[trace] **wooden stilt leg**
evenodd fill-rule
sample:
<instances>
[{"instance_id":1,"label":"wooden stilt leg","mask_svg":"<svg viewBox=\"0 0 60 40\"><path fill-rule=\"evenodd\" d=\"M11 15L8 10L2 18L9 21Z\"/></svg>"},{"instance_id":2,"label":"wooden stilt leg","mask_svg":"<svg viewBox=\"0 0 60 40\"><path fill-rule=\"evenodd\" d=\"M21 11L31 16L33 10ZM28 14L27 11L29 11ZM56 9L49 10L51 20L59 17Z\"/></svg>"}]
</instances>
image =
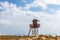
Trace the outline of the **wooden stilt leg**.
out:
<instances>
[{"instance_id":1,"label":"wooden stilt leg","mask_svg":"<svg viewBox=\"0 0 60 40\"><path fill-rule=\"evenodd\" d=\"M35 34L35 30L36 29L32 28L32 36L36 35Z\"/></svg>"},{"instance_id":2,"label":"wooden stilt leg","mask_svg":"<svg viewBox=\"0 0 60 40\"><path fill-rule=\"evenodd\" d=\"M38 36L38 28L36 28L36 33Z\"/></svg>"},{"instance_id":3,"label":"wooden stilt leg","mask_svg":"<svg viewBox=\"0 0 60 40\"><path fill-rule=\"evenodd\" d=\"M32 37L34 33L34 29L32 27Z\"/></svg>"},{"instance_id":4,"label":"wooden stilt leg","mask_svg":"<svg viewBox=\"0 0 60 40\"><path fill-rule=\"evenodd\" d=\"M31 27L28 34L29 37L31 31Z\"/></svg>"}]
</instances>

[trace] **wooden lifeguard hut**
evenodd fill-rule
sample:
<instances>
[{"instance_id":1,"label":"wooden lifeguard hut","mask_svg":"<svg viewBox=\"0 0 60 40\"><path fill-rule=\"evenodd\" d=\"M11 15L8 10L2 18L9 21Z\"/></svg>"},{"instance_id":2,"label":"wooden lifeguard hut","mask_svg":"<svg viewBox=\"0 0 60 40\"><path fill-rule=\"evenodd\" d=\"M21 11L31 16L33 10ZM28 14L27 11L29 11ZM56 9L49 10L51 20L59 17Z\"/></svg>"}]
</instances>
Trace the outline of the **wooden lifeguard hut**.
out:
<instances>
[{"instance_id":1,"label":"wooden lifeguard hut","mask_svg":"<svg viewBox=\"0 0 60 40\"><path fill-rule=\"evenodd\" d=\"M39 20L35 19L33 19L32 22L33 23L29 25L30 27L30 29L28 35L29 36L31 32L33 37L34 36L38 35L38 29L40 26L39 22L38 24Z\"/></svg>"}]
</instances>

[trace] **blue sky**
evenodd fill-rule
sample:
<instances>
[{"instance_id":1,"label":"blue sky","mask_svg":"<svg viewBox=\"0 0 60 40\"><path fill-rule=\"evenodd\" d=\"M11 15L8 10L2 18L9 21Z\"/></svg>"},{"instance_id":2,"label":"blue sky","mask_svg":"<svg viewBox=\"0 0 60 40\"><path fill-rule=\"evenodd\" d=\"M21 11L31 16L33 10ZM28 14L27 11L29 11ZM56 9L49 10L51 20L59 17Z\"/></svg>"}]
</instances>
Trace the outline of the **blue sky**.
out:
<instances>
[{"instance_id":1,"label":"blue sky","mask_svg":"<svg viewBox=\"0 0 60 40\"><path fill-rule=\"evenodd\" d=\"M15 5L24 7L25 5L25 4L29 3L28 4L33 2L35 0L25 0L27 1L23 0L0 0L1 2L5 2L6 1L10 3L17 4Z\"/></svg>"},{"instance_id":2,"label":"blue sky","mask_svg":"<svg viewBox=\"0 0 60 40\"><path fill-rule=\"evenodd\" d=\"M59 33L60 27L60 18L59 20L60 16L60 0L0 0L0 34L3 35L1 34L15 35L27 35L29 30L29 24L33 23L32 22L32 18L33 20L35 18L39 20L41 25L39 29L39 34L43 34L52 35L60 35L60 31Z\"/></svg>"}]
</instances>

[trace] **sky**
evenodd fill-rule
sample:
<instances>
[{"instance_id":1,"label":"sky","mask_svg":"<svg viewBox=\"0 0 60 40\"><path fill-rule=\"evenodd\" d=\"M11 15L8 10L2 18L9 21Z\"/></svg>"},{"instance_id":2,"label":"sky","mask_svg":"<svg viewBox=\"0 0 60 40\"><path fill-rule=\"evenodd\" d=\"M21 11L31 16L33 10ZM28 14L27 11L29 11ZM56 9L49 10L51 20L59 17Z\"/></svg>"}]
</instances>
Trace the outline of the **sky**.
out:
<instances>
[{"instance_id":1,"label":"sky","mask_svg":"<svg viewBox=\"0 0 60 40\"><path fill-rule=\"evenodd\" d=\"M54 35L60 35L60 30L59 32L60 28L60 0L0 0L0 35L28 35L29 29L29 24L31 24L33 19L34 19L34 18L39 20L40 26L40 28L38 30L40 31L37 33L41 34Z\"/></svg>"}]
</instances>

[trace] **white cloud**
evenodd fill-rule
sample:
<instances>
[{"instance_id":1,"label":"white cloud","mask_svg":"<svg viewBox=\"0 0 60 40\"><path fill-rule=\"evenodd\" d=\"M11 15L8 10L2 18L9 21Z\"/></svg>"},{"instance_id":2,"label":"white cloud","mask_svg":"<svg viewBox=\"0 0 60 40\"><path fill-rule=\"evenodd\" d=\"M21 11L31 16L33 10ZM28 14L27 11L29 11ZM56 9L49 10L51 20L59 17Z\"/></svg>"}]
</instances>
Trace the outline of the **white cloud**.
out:
<instances>
[{"instance_id":1,"label":"white cloud","mask_svg":"<svg viewBox=\"0 0 60 40\"><path fill-rule=\"evenodd\" d=\"M0 19L0 24L10 24L10 21L8 20Z\"/></svg>"},{"instance_id":2,"label":"white cloud","mask_svg":"<svg viewBox=\"0 0 60 40\"><path fill-rule=\"evenodd\" d=\"M29 4L26 4L25 10L26 8L27 10L31 7L43 7L41 8L46 9L47 8L47 4L43 2L41 1L43 0L34 0L33 3Z\"/></svg>"},{"instance_id":3,"label":"white cloud","mask_svg":"<svg viewBox=\"0 0 60 40\"><path fill-rule=\"evenodd\" d=\"M60 5L60 0L43 0L45 3L50 4Z\"/></svg>"},{"instance_id":4,"label":"white cloud","mask_svg":"<svg viewBox=\"0 0 60 40\"><path fill-rule=\"evenodd\" d=\"M48 32L48 33L50 32L51 33L55 32L55 31L57 32L59 29L58 28L60 28L60 19L59 18L60 17L60 10L56 11L56 13L51 15L46 13L46 12L33 12L33 11L29 11L29 9L30 7L35 7L36 6L37 7L37 6L43 6L43 7L46 7L46 5L44 3L41 3L41 5L40 5L40 1L39 0L38 1L36 0L32 3L30 5L28 4L26 5L26 7L28 10L22 10L22 8L21 7L18 7L15 4L12 4L12 3L11 4L7 2L0 2L0 4L2 6L3 10L2 12L0 12L2 15L1 15L4 18L4 20L0 20L0 24L2 23L2 24L10 24L11 23L12 25L17 26L18 25L18 26L23 26L24 28L25 26L28 27L31 22L31 21L33 18L36 18L40 20L40 24L41 24L41 30L40 31L41 31L41 33L47 33ZM58 30L56 31L56 29ZM6 19L6 18L8 18ZM7 20L7 19L9 19ZM52 28L50 29L50 28ZM42 31L44 31L42 32ZM17 19L16 19L17 18ZM47 32L46 32L47 31Z\"/></svg>"},{"instance_id":5,"label":"white cloud","mask_svg":"<svg viewBox=\"0 0 60 40\"><path fill-rule=\"evenodd\" d=\"M28 4L27 3L25 9L29 10L30 7L42 7L43 10L47 8L48 4L59 5L60 5L60 0L34 0L32 3Z\"/></svg>"},{"instance_id":6,"label":"white cloud","mask_svg":"<svg viewBox=\"0 0 60 40\"><path fill-rule=\"evenodd\" d=\"M1 2L0 5L2 6L3 10L4 11L0 12L2 17L6 17L4 18L8 17L6 18L13 16L11 17L15 17L15 18L19 16L22 17L27 16L29 14L32 16L38 16L38 14L34 12L32 12L28 10L26 11L27 10L22 10L22 8L21 7L17 7L16 5L11 3L11 4L7 2Z\"/></svg>"}]
</instances>

